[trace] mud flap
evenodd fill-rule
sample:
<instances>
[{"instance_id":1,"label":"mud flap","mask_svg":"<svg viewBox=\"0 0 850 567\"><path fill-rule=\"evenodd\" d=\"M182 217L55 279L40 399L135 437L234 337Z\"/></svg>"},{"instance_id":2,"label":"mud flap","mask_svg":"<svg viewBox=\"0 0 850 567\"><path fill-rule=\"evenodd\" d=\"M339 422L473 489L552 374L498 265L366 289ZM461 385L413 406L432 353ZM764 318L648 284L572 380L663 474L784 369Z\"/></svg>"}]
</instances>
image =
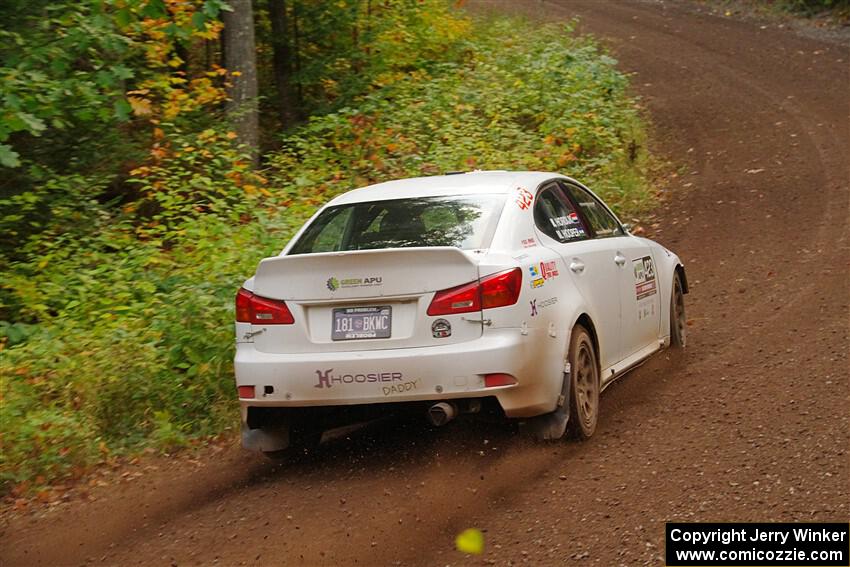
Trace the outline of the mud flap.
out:
<instances>
[{"instance_id":1,"label":"mud flap","mask_svg":"<svg viewBox=\"0 0 850 567\"><path fill-rule=\"evenodd\" d=\"M529 419L521 424L521 430L526 434L538 440L544 441L560 439L565 435L569 419L570 393L570 384L571 378L569 368L566 364L561 391L556 409L552 412Z\"/></svg>"},{"instance_id":2,"label":"mud flap","mask_svg":"<svg viewBox=\"0 0 850 567\"><path fill-rule=\"evenodd\" d=\"M266 452L281 451L289 447L290 443L289 427L283 427L272 429L250 429L243 422L242 429L242 446L246 449L256 451Z\"/></svg>"}]
</instances>

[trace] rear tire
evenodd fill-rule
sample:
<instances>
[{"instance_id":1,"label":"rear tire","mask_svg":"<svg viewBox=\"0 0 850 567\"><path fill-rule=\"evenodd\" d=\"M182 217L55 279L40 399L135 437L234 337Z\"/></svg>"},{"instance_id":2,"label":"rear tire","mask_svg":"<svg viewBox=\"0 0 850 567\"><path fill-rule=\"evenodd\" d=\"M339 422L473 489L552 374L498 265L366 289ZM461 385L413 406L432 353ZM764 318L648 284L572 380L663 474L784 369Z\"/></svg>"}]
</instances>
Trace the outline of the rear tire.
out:
<instances>
[{"instance_id":1,"label":"rear tire","mask_svg":"<svg viewBox=\"0 0 850 567\"><path fill-rule=\"evenodd\" d=\"M588 331L581 325L576 325L572 331L568 358L570 366L570 415L568 427L571 436L579 440L589 439L595 431L598 422L600 385L598 364L592 338Z\"/></svg>"},{"instance_id":2,"label":"rear tire","mask_svg":"<svg viewBox=\"0 0 850 567\"><path fill-rule=\"evenodd\" d=\"M687 341L687 330L684 300L683 286L679 272L677 271L674 276L673 285L671 296L670 317L670 344L675 348L684 349Z\"/></svg>"}]
</instances>

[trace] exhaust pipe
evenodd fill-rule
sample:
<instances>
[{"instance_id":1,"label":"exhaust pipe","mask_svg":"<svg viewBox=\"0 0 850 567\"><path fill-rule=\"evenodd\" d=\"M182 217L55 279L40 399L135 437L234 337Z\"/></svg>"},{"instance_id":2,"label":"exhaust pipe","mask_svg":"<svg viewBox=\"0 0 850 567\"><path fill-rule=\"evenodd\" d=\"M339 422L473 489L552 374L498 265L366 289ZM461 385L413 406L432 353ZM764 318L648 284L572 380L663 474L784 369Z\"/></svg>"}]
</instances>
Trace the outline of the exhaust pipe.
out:
<instances>
[{"instance_id":1,"label":"exhaust pipe","mask_svg":"<svg viewBox=\"0 0 850 567\"><path fill-rule=\"evenodd\" d=\"M440 426L444 425L456 417L458 411L455 404L448 402L440 402L434 404L428 409L427 416L432 425L436 426Z\"/></svg>"}]
</instances>

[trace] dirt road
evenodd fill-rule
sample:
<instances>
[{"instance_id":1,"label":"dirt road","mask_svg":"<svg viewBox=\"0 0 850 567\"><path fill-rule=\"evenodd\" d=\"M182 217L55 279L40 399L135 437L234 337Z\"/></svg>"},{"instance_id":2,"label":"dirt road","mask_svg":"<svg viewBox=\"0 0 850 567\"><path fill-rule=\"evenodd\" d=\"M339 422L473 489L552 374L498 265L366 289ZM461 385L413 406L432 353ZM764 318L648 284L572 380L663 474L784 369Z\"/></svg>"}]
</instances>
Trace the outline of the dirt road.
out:
<instances>
[{"instance_id":1,"label":"dirt road","mask_svg":"<svg viewBox=\"0 0 850 567\"><path fill-rule=\"evenodd\" d=\"M802 38L789 31L708 15L660 3L531 2L522 7L549 21L581 16L581 28L604 37L633 78L657 126L657 149L688 167L672 183L673 195L661 209L655 237L677 251L687 263L692 292L689 298L690 346L685 355L662 354L609 388L603 396L601 425L591 442L535 445L496 425L455 423L436 432L389 423L328 446L316 456L276 467L233 447L189 460L147 466L142 477L92 491L95 502L71 502L44 516L20 516L0 528L0 564L231 565L481 565L622 565L662 564L664 521L847 521L850 516L848 438L848 331L850 291L849 201L850 141L848 118L850 51L846 46ZM487 549L482 558L469 558L453 550L454 534L471 525L486 530ZM514 2L489 7L518 10Z\"/></svg>"}]
</instances>

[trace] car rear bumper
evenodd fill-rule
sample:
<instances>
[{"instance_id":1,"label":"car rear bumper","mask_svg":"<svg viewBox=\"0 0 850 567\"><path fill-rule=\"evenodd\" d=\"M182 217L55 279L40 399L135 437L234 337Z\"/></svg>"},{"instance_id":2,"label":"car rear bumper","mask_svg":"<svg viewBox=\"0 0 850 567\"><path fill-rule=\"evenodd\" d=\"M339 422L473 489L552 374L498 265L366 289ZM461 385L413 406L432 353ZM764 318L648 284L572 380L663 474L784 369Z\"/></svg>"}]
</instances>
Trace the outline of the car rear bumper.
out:
<instances>
[{"instance_id":1,"label":"car rear bumper","mask_svg":"<svg viewBox=\"0 0 850 567\"><path fill-rule=\"evenodd\" d=\"M255 386L255 398L240 399L244 417L248 407L308 407L458 399L494 396L508 417L528 417L553 411L561 385L541 365L541 347L552 341L543 330L530 330L523 334L519 329L506 329L486 329L481 338L461 343L429 347L362 351L297 354L281 354L258 352L252 343L238 343L234 362L237 386ZM509 386L485 387L484 376L491 373L505 373L516 377L517 383Z\"/></svg>"}]
</instances>

